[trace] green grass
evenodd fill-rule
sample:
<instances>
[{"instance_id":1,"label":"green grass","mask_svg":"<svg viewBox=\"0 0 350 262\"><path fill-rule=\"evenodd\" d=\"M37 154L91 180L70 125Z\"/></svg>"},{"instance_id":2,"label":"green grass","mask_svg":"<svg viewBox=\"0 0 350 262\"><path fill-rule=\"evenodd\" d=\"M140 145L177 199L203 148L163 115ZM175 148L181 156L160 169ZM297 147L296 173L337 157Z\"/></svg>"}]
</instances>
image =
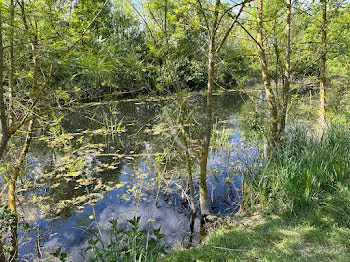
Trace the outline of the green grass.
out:
<instances>
[{"instance_id":1,"label":"green grass","mask_svg":"<svg viewBox=\"0 0 350 262\"><path fill-rule=\"evenodd\" d=\"M315 204L319 204L324 201L325 196L338 190L338 186L343 184L350 177L350 125L338 122L329 125L328 134L320 140L317 135L302 128L296 128L290 131L284 140L275 149L270 156L262 159L261 166L252 172L243 175L245 182L245 196L243 205L250 209L257 203L269 208L273 207L278 210L287 210L292 213L298 212Z\"/></svg>"},{"instance_id":2,"label":"green grass","mask_svg":"<svg viewBox=\"0 0 350 262\"><path fill-rule=\"evenodd\" d=\"M223 218L220 228L211 233L200 246L186 250L176 250L161 261L214 261L331 261L350 261L350 128L349 124L338 122L329 124L328 135L319 140L316 135L300 128L292 130L268 158L261 158L261 166L249 173L244 175L244 194L242 199L243 207L251 213L255 212L253 216L233 216L236 218Z\"/></svg>"},{"instance_id":3,"label":"green grass","mask_svg":"<svg viewBox=\"0 0 350 262\"><path fill-rule=\"evenodd\" d=\"M232 222L226 223L213 233L198 247L186 250L176 250L160 261L179 261L183 262L190 261L218 261L316 261L350 261L350 228L334 226L328 227L321 227L313 225L312 222L305 220L294 221L274 215L259 215L248 218L242 217Z\"/></svg>"}]
</instances>

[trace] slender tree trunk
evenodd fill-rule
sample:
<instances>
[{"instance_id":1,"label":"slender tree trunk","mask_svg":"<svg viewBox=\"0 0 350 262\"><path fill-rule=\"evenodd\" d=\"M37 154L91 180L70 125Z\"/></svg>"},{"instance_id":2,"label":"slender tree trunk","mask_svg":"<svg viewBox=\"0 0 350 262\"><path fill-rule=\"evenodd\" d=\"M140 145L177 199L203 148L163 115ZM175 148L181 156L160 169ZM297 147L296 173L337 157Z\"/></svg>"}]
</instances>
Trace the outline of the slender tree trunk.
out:
<instances>
[{"instance_id":1,"label":"slender tree trunk","mask_svg":"<svg viewBox=\"0 0 350 262\"><path fill-rule=\"evenodd\" d=\"M29 123L27 136L21 153L18 159L12 172L10 177L8 194L9 202L9 207L13 214L17 216L16 193L16 185L17 179L26 156L29 148L32 137L32 132L34 121L32 118ZM17 230L18 222L17 218L13 222L10 227L10 261L14 262L18 260L18 247Z\"/></svg>"},{"instance_id":2,"label":"slender tree trunk","mask_svg":"<svg viewBox=\"0 0 350 262\"><path fill-rule=\"evenodd\" d=\"M4 251L3 243L4 237L1 233L0 231L0 262L5 262L7 261L5 256ZM2 203L1 200L0 198L0 203Z\"/></svg>"},{"instance_id":3,"label":"slender tree trunk","mask_svg":"<svg viewBox=\"0 0 350 262\"><path fill-rule=\"evenodd\" d=\"M167 22L168 6L168 0L165 0L164 13L164 28L165 38L166 44L168 51L169 52L170 52L169 47L169 42L167 28Z\"/></svg>"},{"instance_id":4,"label":"slender tree trunk","mask_svg":"<svg viewBox=\"0 0 350 262\"><path fill-rule=\"evenodd\" d=\"M287 109L289 101L290 80L291 66L290 60L291 54L290 38L291 20L291 0L286 0L287 13L286 22L285 34L286 48L286 53L285 76L282 95L283 95L282 109L281 116L280 133L283 133L285 130L287 114Z\"/></svg>"},{"instance_id":5,"label":"slender tree trunk","mask_svg":"<svg viewBox=\"0 0 350 262\"><path fill-rule=\"evenodd\" d=\"M209 149L212 127L212 93L214 82L213 78L214 76L214 55L212 46L213 44L211 40L209 51L208 74L208 79L207 102L207 107L206 124L205 129L204 140L201 157L200 162L200 198L201 214L204 215L210 214L209 205L209 201L207 189L207 165L208 159Z\"/></svg>"},{"instance_id":6,"label":"slender tree trunk","mask_svg":"<svg viewBox=\"0 0 350 262\"><path fill-rule=\"evenodd\" d=\"M13 109L13 98L14 78L14 0L11 0L10 3L10 52L9 56L10 58L9 79L8 93L9 97L9 104L8 108L9 114L8 113L9 122L9 126L12 126L14 121L13 116L14 118Z\"/></svg>"},{"instance_id":7,"label":"slender tree trunk","mask_svg":"<svg viewBox=\"0 0 350 262\"><path fill-rule=\"evenodd\" d=\"M31 94L31 98L33 105L35 102L35 100L38 95L38 65L38 34L37 21L35 21L35 34L32 40L31 46L32 48L32 52L33 68L32 87Z\"/></svg>"},{"instance_id":8,"label":"slender tree trunk","mask_svg":"<svg viewBox=\"0 0 350 262\"><path fill-rule=\"evenodd\" d=\"M1 159L6 148L8 141L10 138L6 108L4 97L3 76L4 72L3 55L3 38L2 17L2 2L0 5L0 133L0 159Z\"/></svg>"},{"instance_id":9,"label":"slender tree trunk","mask_svg":"<svg viewBox=\"0 0 350 262\"><path fill-rule=\"evenodd\" d=\"M320 63L320 133L323 134L327 127L326 120L326 61L327 43L326 45L327 35L326 29L327 25L327 1L325 0L323 1L322 12L323 19L322 34L322 51Z\"/></svg>"},{"instance_id":10,"label":"slender tree trunk","mask_svg":"<svg viewBox=\"0 0 350 262\"><path fill-rule=\"evenodd\" d=\"M2 239L0 239L0 262L6 262L6 259L4 254L3 249ZM0 236L1 238L3 237L1 236Z\"/></svg>"},{"instance_id":11,"label":"slender tree trunk","mask_svg":"<svg viewBox=\"0 0 350 262\"><path fill-rule=\"evenodd\" d=\"M218 9L220 5L220 0L216 0L215 8L213 16L213 24L211 29L209 33L209 40L208 63L208 78L207 101L207 105L206 122L205 129L204 140L200 162L200 198L201 214L206 215L210 214L208 193L207 188L207 166L209 151L210 142L212 130L212 94L214 85L215 63L214 65L215 57L215 40L217 28L218 16Z\"/></svg>"},{"instance_id":12,"label":"slender tree trunk","mask_svg":"<svg viewBox=\"0 0 350 262\"><path fill-rule=\"evenodd\" d=\"M32 44L33 56L33 73L32 86L31 95L32 103L35 103L35 100L38 95L38 87L37 83L38 73L38 65L37 48L37 41L36 41Z\"/></svg>"},{"instance_id":13,"label":"slender tree trunk","mask_svg":"<svg viewBox=\"0 0 350 262\"><path fill-rule=\"evenodd\" d=\"M12 212L17 215L16 196L16 184L19 173L24 161L28 151L32 137L32 131L34 123L34 114L33 110L30 114L30 119L28 127L28 133L21 153L19 157L11 174L9 185L9 190L8 194L9 198L9 207ZM38 43L37 27L37 23L35 20L35 28L36 32L31 42L32 51L33 71L32 83L31 98L33 105L35 104L35 99L38 94L38 57L37 53ZM10 261L14 261L14 262L18 260L18 251L17 228L17 220L10 228ZM29 28L26 19L24 1L22 0L21 9L23 22L26 30L30 29Z\"/></svg>"},{"instance_id":14,"label":"slender tree trunk","mask_svg":"<svg viewBox=\"0 0 350 262\"><path fill-rule=\"evenodd\" d=\"M268 152L270 152L272 147L277 143L278 139L278 112L276 100L271 87L271 83L265 51L263 43L263 22L262 18L263 12L263 0L258 0L258 9L257 22L258 26L257 39L258 46L257 48L261 67L262 75L264 82L264 87L266 94L267 100L270 106L270 116L269 141L269 147Z\"/></svg>"},{"instance_id":15,"label":"slender tree trunk","mask_svg":"<svg viewBox=\"0 0 350 262\"><path fill-rule=\"evenodd\" d=\"M279 75L279 69L278 71L279 63L279 55L278 42L276 29L277 17L274 21L273 29L274 41L274 45L273 43L276 58L275 61L275 89L276 93L278 93L278 89ZM275 14L276 16L278 15L276 14Z\"/></svg>"},{"instance_id":16,"label":"slender tree trunk","mask_svg":"<svg viewBox=\"0 0 350 262\"><path fill-rule=\"evenodd\" d=\"M275 66L275 88L276 92L278 92L279 76L279 69L278 71L279 63L279 57L278 42L277 37L275 37L274 42L275 53L276 57Z\"/></svg>"}]
</instances>

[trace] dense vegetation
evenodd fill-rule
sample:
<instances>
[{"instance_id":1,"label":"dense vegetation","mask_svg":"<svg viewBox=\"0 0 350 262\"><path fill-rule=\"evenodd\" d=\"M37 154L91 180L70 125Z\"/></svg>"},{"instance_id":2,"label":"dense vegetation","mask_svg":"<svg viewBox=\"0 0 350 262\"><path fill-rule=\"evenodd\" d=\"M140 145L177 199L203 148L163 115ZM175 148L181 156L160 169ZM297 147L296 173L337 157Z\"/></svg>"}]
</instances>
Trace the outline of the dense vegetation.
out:
<instances>
[{"instance_id":1,"label":"dense vegetation","mask_svg":"<svg viewBox=\"0 0 350 262\"><path fill-rule=\"evenodd\" d=\"M165 261L249 261L253 259L264 261L348 261L350 240L349 217L350 212L349 167L349 126L338 122L330 126L328 136L319 141L314 134L302 129L297 129L290 131L289 135L275 150L270 157L261 159L262 163L260 167L244 174L246 178L245 189L245 194L242 200L243 208L240 214L219 220L209 236L199 247L189 250L180 250L168 255Z\"/></svg>"},{"instance_id":2,"label":"dense vegetation","mask_svg":"<svg viewBox=\"0 0 350 262\"><path fill-rule=\"evenodd\" d=\"M63 213L71 203L82 202L93 206L99 195L94 190L106 191L111 188L108 180L92 176L92 167L101 160L90 156L106 153L85 137L76 139L63 128L65 112L78 108L83 103L106 100L118 102L126 98L138 98L142 102L152 96L166 101L167 105L157 110L156 122L149 131L159 135L155 144L166 143L170 145L154 155L155 184L165 186L176 178L186 200L186 207L192 215L201 215L203 219L212 213L207 182L209 156L220 147L232 150L232 144L224 142L230 135L219 129L213 114L213 94L215 90L234 89L250 100L241 128L245 133L245 140L256 148L254 164L231 172L241 175L243 183L240 208L250 211L261 210L303 218L305 213L310 227L325 227L327 233L342 237L349 234L350 217L349 190L347 182L349 178L349 93L350 6L346 0L303 1L283 0L232 1L186 0L150 0L144 1L122 0L84 0L74 1L52 0L10 0L0 2L0 159L1 163L0 228L0 261L18 261L19 247L18 232L25 234L31 230L18 207L18 200L27 198L42 214L44 194L54 198L58 193L65 199L57 204L55 213ZM123 245L116 259L153 259L164 249L158 241L162 237L158 230L154 239L135 222L132 229L111 229L112 238L107 244L100 234L90 241L91 261L98 261L111 255L119 240ZM111 122L96 109L90 120L104 126L94 134L108 133L121 143L115 156L124 160L132 158L139 145L127 139L128 146L122 142L121 135L128 127L121 115L109 105L109 115L119 115ZM26 170L26 163L34 160L27 156L34 141L46 141L48 147L65 156L43 176L35 177L36 172ZM305 109L310 111L310 124L304 129L294 125ZM197 108L189 93L197 91L206 95L202 108ZM264 250L265 246L259 230L252 233L257 239L257 245ZM106 165L101 173L116 169L121 170L120 166ZM134 189L135 202L142 196L142 190ZM34 241L41 260L40 237ZM67 256L59 250L54 255L64 260ZM258 259L278 259L268 253ZM250 238L248 232L237 232L246 240ZM290 234L298 234L305 229L293 228ZM81 144L83 151L75 150L73 144ZM83 192L92 196L89 202L82 196ZM285 226L285 221L278 220L277 226ZM333 259L342 260L342 255L337 253ZM74 195L75 199L68 199L67 192ZM112 186L118 188L124 186L119 183ZM340 247L335 240L333 248ZM350 248L346 240L343 247ZM153 110L147 105L143 110ZM332 225L338 226L332 232ZM284 259L294 259L293 255ZM315 96L318 102L313 104Z\"/></svg>"}]
</instances>

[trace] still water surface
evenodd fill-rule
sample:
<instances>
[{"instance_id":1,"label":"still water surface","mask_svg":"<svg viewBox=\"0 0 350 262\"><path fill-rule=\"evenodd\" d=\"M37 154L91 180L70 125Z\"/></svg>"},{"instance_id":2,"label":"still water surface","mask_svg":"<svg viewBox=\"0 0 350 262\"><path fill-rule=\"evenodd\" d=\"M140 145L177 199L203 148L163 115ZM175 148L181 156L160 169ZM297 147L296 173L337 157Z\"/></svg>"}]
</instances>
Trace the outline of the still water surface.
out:
<instances>
[{"instance_id":1,"label":"still water surface","mask_svg":"<svg viewBox=\"0 0 350 262\"><path fill-rule=\"evenodd\" d=\"M30 168L27 173L32 182L22 196L26 203L22 208L26 218L31 220L31 224L36 227L20 249L21 257L29 260L38 253L37 245L41 253L50 253L60 247L69 252L71 261L83 261L87 259L84 251L89 237L88 231L97 221L103 232L107 232L111 219L117 219L122 223L135 216L141 216L141 226L157 228L161 225L161 233L165 234L165 242L170 246L187 246L191 240L198 243L199 219L194 220L194 237L190 239L191 231L191 218L186 200L186 169L184 155L176 152L181 151L175 126L170 125L174 108L172 99L161 101L151 99L147 101L136 100L100 103L75 107L57 112L53 115L57 123L50 126L48 130L39 130L28 157ZM209 161L208 190L212 203L212 209L215 214L224 214L238 210L237 202L241 184L240 178L234 175L232 171L237 160L253 156L253 148L240 151L243 141L240 119L244 113L246 97L234 92L228 92L214 96L214 120L218 147L212 149ZM206 99L203 95L194 94L187 101L188 112L193 116L193 123L199 126L203 118ZM193 172L195 177L196 193L198 199L198 168L196 162L198 154L194 145L199 142L192 136ZM170 126L170 131L164 131L164 121Z\"/></svg>"}]
</instances>

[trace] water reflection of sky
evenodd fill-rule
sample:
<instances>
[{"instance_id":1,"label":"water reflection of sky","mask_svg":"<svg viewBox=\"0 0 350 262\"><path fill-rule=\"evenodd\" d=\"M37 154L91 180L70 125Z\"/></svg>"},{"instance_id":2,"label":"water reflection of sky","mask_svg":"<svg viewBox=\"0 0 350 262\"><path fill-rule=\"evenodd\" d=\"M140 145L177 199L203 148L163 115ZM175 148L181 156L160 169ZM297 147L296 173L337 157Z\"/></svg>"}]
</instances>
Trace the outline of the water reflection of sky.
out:
<instances>
[{"instance_id":1,"label":"water reflection of sky","mask_svg":"<svg viewBox=\"0 0 350 262\"><path fill-rule=\"evenodd\" d=\"M190 221L186 206L181 205L182 201L180 194L173 194L168 198L161 194L157 194L156 188L141 187L144 196L137 202L132 198L126 199L125 195L132 186L142 184L139 177L135 173L142 173L149 174L146 179L153 178L151 167L153 159L140 158L132 164L134 160L122 160L121 168L114 171L108 171L108 176L114 176L118 183L126 182L124 186L108 191L103 198L94 204L94 211L91 205L87 205L81 212L75 212L52 221L41 219L36 221L48 236L46 240L41 242L43 252L53 252L59 247L71 253L71 261L82 261L87 258L83 256L88 237L85 229L96 220L106 235L111 220L117 218L121 224L135 216L141 216L141 226L145 228L150 225L154 228L161 226L161 233L165 234L165 242L170 246L187 244L190 230ZM233 170L238 159L248 159L255 154L253 149L240 151L244 139L239 131L238 122L235 116L235 112L239 111L239 105L242 101L237 104L237 95L216 97L216 114L219 115L220 110L225 111L227 115L222 120L226 121L225 126L232 129L232 133L228 137L229 150L215 152L210 154L208 165L208 192L213 204L213 213L218 214L226 214L236 210L241 184L241 178L234 175ZM153 109L148 105L141 105L146 111L142 116L142 109L139 104L128 112L130 119L135 118L143 125L149 121L150 113ZM37 171L41 170L46 157L56 160L54 155L41 155L33 156L33 152L31 161ZM36 253L34 242L30 242L20 249L21 255ZM152 152L152 143L143 140L143 152ZM195 100L202 101L203 97L195 96ZM77 128L85 128L81 122ZM198 199L198 186L196 186L196 194ZM91 219L94 212L96 217ZM194 185L199 185L197 180ZM127 143L129 138L126 136Z\"/></svg>"},{"instance_id":2,"label":"water reflection of sky","mask_svg":"<svg viewBox=\"0 0 350 262\"><path fill-rule=\"evenodd\" d=\"M187 241L188 235L190 230L188 218L183 214L160 198L157 199L157 205L155 205L155 199L154 195L149 195L139 202L125 200L123 197L127 192L128 188L125 186L120 188L112 190L102 199L94 205L94 212L92 206L88 206L80 213L66 220L57 229L55 223L49 223L44 219L39 221L42 228L46 228L49 231L56 231L57 234L44 243L43 249L53 252L59 247L70 252L72 261L83 261L85 252L84 251L87 246L87 237L86 230L90 223L96 221L99 225L103 232L107 235L111 219L118 219L121 225L135 216L141 216L140 225L143 229L151 226L153 228L157 228L161 227L161 233L165 234L164 241L170 246L179 246ZM123 174L120 178L120 182L125 182L130 180L130 175L132 171L124 165ZM35 252L31 243L21 249L22 252L29 253ZM145 172L149 171L142 161L139 168ZM96 220L90 217L95 211L96 216ZM56 223L61 223L57 220Z\"/></svg>"}]
</instances>

